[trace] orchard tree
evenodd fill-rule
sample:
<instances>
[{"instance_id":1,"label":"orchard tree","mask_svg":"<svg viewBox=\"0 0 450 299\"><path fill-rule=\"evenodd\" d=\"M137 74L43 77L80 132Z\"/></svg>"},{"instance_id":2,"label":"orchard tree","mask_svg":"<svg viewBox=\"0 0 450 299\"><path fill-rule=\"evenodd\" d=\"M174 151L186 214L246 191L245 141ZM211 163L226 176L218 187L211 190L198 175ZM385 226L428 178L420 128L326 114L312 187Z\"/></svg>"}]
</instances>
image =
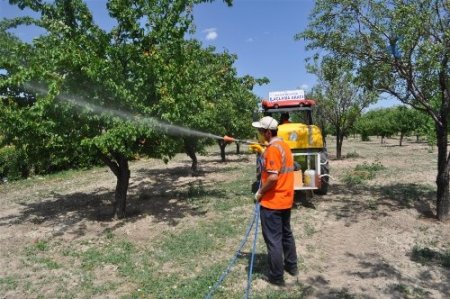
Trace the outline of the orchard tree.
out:
<instances>
[{"instance_id":1,"label":"orchard tree","mask_svg":"<svg viewBox=\"0 0 450 299\"><path fill-rule=\"evenodd\" d=\"M82 116L75 114L70 117L61 117L60 122L56 123L41 113L43 102L37 104L36 91L24 85L19 81L12 84L2 85L0 91L2 100L0 106L0 134L4 136L1 146L13 145L20 163L17 167L21 169L21 176L26 177L31 174L43 174L60 170L91 165L94 161L94 157L87 152L83 152L80 145L81 139L71 132L86 130L78 125ZM0 58L2 62L2 68L10 74L26 73L27 69L20 69L32 61L31 47L25 44L8 32L0 30L0 41L2 45L0 49ZM56 105L47 111L51 117L56 118L64 114L64 110ZM0 75L0 82L7 82L11 79L9 75ZM10 22L4 22L8 26Z\"/></svg>"},{"instance_id":2,"label":"orchard tree","mask_svg":"<svg viewBox=\"0 0 450 299\"><path fill-rule=\"evenodd\" d=\"M372 128L374 130L372 134L380 137L380 144L386 144L386 139L398 133L398 129L397 124L394 118L394 114L392 109L386 108L380 108L382 109L377 109L373 111L369 112L367 116L371 119L373 123Z\"/></svg>"},{"instance_id":3,"label":"orchard tree","mask_svg":"<svg viewBox=\"0 0 450 299\"><path fill-rule=\"evenodd\" d=\"M403 106L398 106L394 108L393 113L393 119L397 127L398 131L400 135L399 146L402 146L404 137L411 134L419 128L420 124L420 120L418 116L419 111L412 109L402 105Z\"/></svg>"},{"instance_id":4,"label":"orchard tree","mask_svg":"<svg viewBox=\"0 0 450 299\"><path fill-rule=\"evenodd\" d=\"M214 53L214 49L210 47L205 49L202 48L200 43L194 40L190 40L185 42L177 51L177 56L170 52L161 51L151 54L158 59L162 69L159 75L159 89L161 92L161 97L158 107L157 114L165 121L196 130L206 132L214 132L214 128L210 125L214 123L214 103L216 100L217 88L219 79L218 74L224 74L227 70L223 63L227 56ZM180 150L184 150L192 161L191 169L194 175L198 172L198 163L196 153L201 151L206 144L210 144L211 140L202 139L196 136L185 136L182 138L178 138Z\"/></svg>"},{"instance_id":5,"label":"orchard tree","mask_svg":"<svg viewBox=\"0 0 450 299\"><path fill-rule=\"evenodd\" d=\"M359 117L362 111L377 99L376 94L361 86L353 74L351 68L352 62L346 59L338 59L330 57L325 57L319 62L309 65L309 71L317 75L320 83L313 88L313 93L318 102L318 112L327 122L336 134L336 158L341 159L344 137L348 135Z\"/></svg>"},{"instance_id":6,"label":"orchard tree","mask_svg":"<svg viewBox=\"0 0 450 299\"><path fill-rule=\"evenodd\" d=\"M393 110L390 108L380 108L371 110L363 114L357 122L355 126L358 132L363 136L363 140L367 140L368 136L375 136L380 137L381 144L384 144L386 138L392 136L397 133L399 129L395 120Z\"/></svg>"},{"instance_id":7,"label":"orchard tree","mask_svg":"<svg viewBox=\"0 0 450 299\"><path fill-rule=\"evenodd\" d=\"M233 65L237 57L226 52L222 53L215 53L215 48L211 47L203 49L197 41L190 40L181 48L177 59L173 59L173 54L161 58L161 62L168 70L161 73L160 77L170 76L161 81L163 91L159 107L163 120L179 124L200 131L213 133L219 136L230 135L242 137L248 137L251 128L252 112L256 106L256 99L249 86L247 79L258 84L262 80L249 77L239 78ZM201 150L209 142L196 137L187 137L183 139L185 151L192 160L192 171L197 172L197 163L196 152ZM224 145L221 149L221 155L223 162L225 159ZM218 139L219 144L225 144L222 140ZM175 74L169 69L178 70Z\"/></svg>"},{"instance_id":8,"label":"orchard tree","mask_svg":"<svg viewBox=\"0 0 450 299\"><path fill-rule=\"evenodd\" d=\"M361 138L361 141L370 141L370 136L373 136L372 132L374 132L375 131L373 127L374 125L373 121L364 114L363 114L357 121L354 128L355 132L359 134Z\"/></svg>"},{"instance_id":9,"label":"orchard tree","mask_svg":"<svg viewBox=\"0 0 450 299\"><path fill-rule=\"evenodd\" d=\"M22 7L29 6L40 13L42 17L34 23L47 29L47 34L35 39L32 45L20 45L16 48L19 59L13 60L14 67L2 63L9 76L3 84L9 86L26 83L36 92L38 101L30 109L8 114L16 117L16 125L21 120L24 124L15 128L15 134L26 143L21 147L32 148L35 155L56 154L51 146L46 152L48 145L53 145L57 135L61 140L61 146L70 146L71 142L83 140L85 150L94 153L106 163L117 177L114 212L119 217L124 217L129 176L128 160L132 157L134 147L139 145L137 136L149 137L143 130L116 116L103 114L99 116L92 113L82 113L78 123L75 117L78 113L69 103L62 100L78 98L101 106L109 105L121 109L136 106L136 98L131 91L137 81L128 78L137 73L132 69L138 66L130 56L136 56L135 49L127 43L124 32L128 30L128 24L123 25L120 21L112 34L108 34L93 24L89 9L80 1L57 1L53 4L36 1L10 1L17 3ZM119 7L114 7L117 2L112 5L111 15L115 14ZM61 124L70 119L74 124L67 126ZM76 129L81 127L87 129L83 132ZM61 128L64 134L57 134Z\"/></svg>"},{"instance_id":10,"label":"orchard tree","mask_svg":"<svg viewBox=\"0 0 450 299\"><path fill-rule=\"evenodd\" d=\"M366 136L375 135L381 137L381 143L385 143L385 138L398 134L400 135L399 146L402 146L403 138L419 130L422 123L422 121L420 117L423 113L405 106L395 106L397 107L373 109L363 114L356 124L357 131L362 135Z\"/></svg>"},{"instance_id":11,"label":"orchard tree","mask_svg":"<svg viewBox=\"0 0 450 299\"><path fill-rule=\"evenodd\" d=\"M228 96L233 104L233 112L229 111L229 116L234 120L231 124L231 129L229 126L225 126L226 135L232 136L238 139L251 139L255 138L256 133L254 129L251 125L251 122L254 121L255 115L258 109L258 104L262 100L251 92L255 85L264 85L270 83L270 80L266 77L256 78L246 75L238 79L240 88L236 90ZM240 143L236 142L236 153L240 155Z\"/></svg>"},{"instance_id":12,"label":"orchard tree","mask_svg":"<svg viewBox=\"0 0 450 299\"><path fill-rule=\"evenodd\" d=\"M424 113L419 111L416 116L416 118L418 121L418 126L415 131L416 139L417 143L418 141L419 143L420 137L424 137L427 143L430 147L430 151L434 151L434 147L436 146L436 128L434 124L434 121Z\"/></svg>"},{"instance_id":13,"label":"orchard tree","mask_svg":"<svg viewBox=\"0 0 450 299\"><path fill-rule=\"evenodd\" d=\"M354 63L354 70L368 87L391 95L402 102L426 113L433 119L436 130L438 153L438 171L436 180L437 188L437 219L442 220L449 219L449 180L450 158L448 150L448 117L450 110L450 6L447 0L402 1L374 0L317 0L307 29L296 37L308 40L308 49L317 49L328 54L351 59Z\"/></svg>"},{"instance_id":14,"label":"orchard tree","mask_svg":"<svg viewBox=\"0 0 450 299\"><path fill-rule=\"evenodd\" d=\"M255 134L255 130L251 125L253 116L253 112L256 108L258 99L251 91L249 87L248 77L244 77L237 81L227 81L230 83L223 85L223 95L225 99L217 102L216 109L215 109L217 124L217 132L222 136L227 135L239 139L245 139L253 137ZM226 161L225 150L227 143L222 140L218 140L221 156L222 163Z\"/></svg>"},{"instance_id":15,"label":"orchard tree","mask_svg":"<svg viewBox=\"0 0 450 299\"><path fill-rule=\"evenodd\" d=\"M26 84L36 95L37 102L26 112L8 107L10 111L7 116L25 124L10 134L10 143L15 142L26 134L41 133L21 146L32 149L36 144L52 142L58 136L62 145L71 140L80 140L84 150L97 156L111 169L117 179L115 194L114 213L117 217L125 217L126 199L130 175L129 160L140 154L169 160L179 149L179 140L160 133L161 127L147 125L151 122L135 121L152 117L174 120L168 115L194 114L198 109L193 102L188 110L183 110L175 105L173 109L163 101L175 100L184 101L189 97L170 97L167 81L177 77L178 70L173 63L161 64L168 57L177 60L185 43L184 36L192 27L192 6L198 3L211 1L195 0L170 0L148 1L111 0L107 2L107 9L116 26L107 32L94 23L91 12L82 0L58 0L52 3L35 0L9 0L21 8L29 7L40 15L40 19L20 18L3 22L0 27L2 34L7 34L7 30L22 24L34 24L45 29L47 34L38 37L30 44L14 41L1 46L8 54L0 58L0 68L6 71L7 76L0 81L0 86L22 86ZM59 126L67 120L67 126Z\"/></svg>"}]
</instances>

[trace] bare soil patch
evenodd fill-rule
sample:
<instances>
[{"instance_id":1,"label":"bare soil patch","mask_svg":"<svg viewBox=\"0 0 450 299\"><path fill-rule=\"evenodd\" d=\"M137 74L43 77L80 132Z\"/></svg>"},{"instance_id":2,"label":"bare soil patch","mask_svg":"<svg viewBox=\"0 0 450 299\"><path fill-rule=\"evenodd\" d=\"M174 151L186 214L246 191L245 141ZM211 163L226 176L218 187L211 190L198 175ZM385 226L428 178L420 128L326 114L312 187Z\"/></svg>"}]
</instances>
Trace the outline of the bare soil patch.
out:
<instances>
[{"instance_id":1,"label":"bare soil patch","mask_svg":"<svg viewBox=\"0 0 450 299\"><path fill-rule=\"evenodd\" d=\"M333 158L335 140L329 140L331 177L329 191L326 196L301 195L293 212L292 222L302 269L298 277L286 276L287 286L283 289L270 286L260 279L258 274L264 271L266 257L263 240L260 235L253 284L253 295L281 292L288 294L295 289L302 289L302 296L310 298L450 298L450 268L441 262L450 252L450 223L441 223L434 219L435 203L436 152L431 152L426 144L407 140L402 147L397 146L399 140L389 139L385 145L373 136L372 141L363 143L351 138L344 142L344 155L349 152L349 158L338 161ZM128 204L129 218L116 220L110 217L115 178L107 168L98 168L65 176L58 176L0 185L0 298L37 298L37 294L47 297L61 297L54 280L70 288L84 279L91 279L92 285L119 284L112 290L100 290L93 293L72 293L66 297L120 298L139 287L132 282L123 281L116 267L107 263L91 277L83 277L83 273L66 271L66 267L52 267L52 262L62 265L73 261L70 254L55 254L55 260L33 263L31 248L58 251L58 244L79 253L94 246L104 247L102 236L111 232L140 247L149 248L162 236L198 225L199 221L212 221L221 211L203 210L200 204L194 205L187 200L192 193L203 192L212 197L224 197L224 191L214 187L220 183L236 180L247 182L249 187L254 178L241 170L255 163L253 155L228 153L227 163L221 163L217 151L199 158L200 176L192 176L189 169L190 161L185 155L180 155L166 165L158 160L142 160L133 162ZM379 163L385 167L374 178L349 187L344 180L354 168L364 163ZM217 254L225 260L232 255L238 244L234 239L229 239ZM169 275L174 271L186 271L185 276L195 275L168 262L161 266L160 272ZM249 200L249 204L236 208L234 213L250 217L253 207ZM224 287L238 292L242 296L246 284L242 282ZM44 241L53 243L51 248L40 248ZM234 271L245 271L245 266L239 264ZM37 269L39 265L47 270ZM199 299L206 294L198 294Z\"/></svg>"}]
</instances>

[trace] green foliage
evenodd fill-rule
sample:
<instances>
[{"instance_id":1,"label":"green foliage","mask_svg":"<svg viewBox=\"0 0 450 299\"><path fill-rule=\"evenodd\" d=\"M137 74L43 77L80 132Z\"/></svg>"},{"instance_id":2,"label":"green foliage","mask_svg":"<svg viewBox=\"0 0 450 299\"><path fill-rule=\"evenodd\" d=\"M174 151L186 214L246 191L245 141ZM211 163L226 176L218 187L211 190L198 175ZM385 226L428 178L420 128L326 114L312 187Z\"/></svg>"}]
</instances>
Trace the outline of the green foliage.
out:
<instances>
[{"instance_id":1,"label":"green foliage","mask_svg":"<svg viewBox=\"0 0 450 299\"><path fill-rule=\"evenodd\" d=\"M99 249L99 248L92 247L80 254L81 262L82 267L86 270L91 270L95 268L95 267L99 267L105 264L110 264L118 266L119 272L123 272L128 273L127 271L131 271L134 267L132 258L135 253L136 249L132 243L125 241L113 241L103 248Z\"/></svg>"},{"instance_id":2,"label":"green foliage","mask_svg":"<svg viewBox=\"0 0 450 299\"><path fill-rule=\"evenodd\" d=\"M396 284L393 288L393 290L400 293L402 297L403 298L407 299L420 298L425 298L430 296L432 294L428 291L426 291L419 287L415 286L411 286L404 284Z\"/></svg>"},{"instance_id":3,"label":"green foliage","mask_svg":"<svg viewBox=\"0 0 450 299\"><path fill-rule=\"evenodd\" d=\"M47 35L39 37L30 45L25 45L4 32L5 42L13 48L20 48L23 55L29 58L29 72L24 72L21 68L22 61L14 59L6 64L6 57L0 63L8 72L0 86L12 86L14 82L25 83L38 97L37 107L32 109L37 117L27 118L27 127L36 130L30 133L39 140L48 140L44 149L34 146L37 141L26 139L26 145L32 145L36 152L54 155L51 160L68 158L75 153L60 152L65 146L94 154L99 152L114 160L112 153L119 153L129 159L140 153L154 157L168 158L181 149L179 138L171 139L150 128L125 121L107 113L99 115L77 107L92 104L107 109L111 107L160 119L198 130L247 137L251 129L247 122L256 104L255 96L250 92L253 85L265 82L251 77L238 78L232 65L237 57L228 53L216 54L213 47L204 49L196 40L184 40L184 34L192 28L191 5L204 1L164 1L134 5L121 1L108 2L109 14L119 23L109 32L105 32L95 24L86 5L76 1L65 7L55 4L39 5L37 1L16 1L18 5L47 13L53 17L38 23L47 30ZM23 131L17 129L9 135L24 135ZM82 123L84 130L77 130L75 123ZM21 119L25 119L14 110L10 113ZM70 138L65 138L68 128L72 131ZM46 118L48 122L38 123L38 118ZM72 119L81 112L81 119ZM142 28L143 20L149 20ZM11 25L5 22L5 29ZM83 147L78 146L82 139ZM59 165L64 161L55 161Z\"/></svg>"},{"instance_id":4,"label":"green foliage","mask_svg":"<svg viewBox=\"0 0 450 299\"><path fill-rule=\"evenodd\" d=\"M128 172L128 161L139 156L157 157L167 161L183 149L183 137L170 135L182 134L152 124L152 118L194 129L222 135L226 134L246 138L253 132L249 125L256 102L251 90L254 84L264 84L265 80L246 76L239 78L233 65L237 57L226 52L217 54L214 48L203 48L199 42L185 39L185 35L193 30L193 6L210 0L171 0L134 2L117 0L107 2L107 11L116 24L108 33L96 24L88 7L83 1L59 1L42 3L37 0L25 1L10 1L23 8L28 7L42 16L36 20L23 19L5 20L0 23L0 40L4 46L0 58L0 68L7 73L0 78L0 91L11 99L11 90L33 94L36 102L26 107L19 106L13 99L0 104L0 132L5 138L5 143L14 146L29 158L36 173L45 173L93 163L100 160L107 164L118 178L119 189L125 192L115 194L120 203L119 207L124 207L129 176L119 176ZM46 34L38 37L30 44L23 43L8 32L12 26L34 23L46 30ZM209 141L198 140L195 149L200 151Z\"/></svg>"},{"instance_id":5,"label":"green foliage","mask_svg":"<svg viewBox=\"0 0 450 299\"><path fill-rule=\"evenodd\" d=\"M389 137L399 133L401 137L410 135L414 133L420 135L424 136L431 142L436 139L436 135L431 118L422 112L403 106L398 106L390 108L382 108L371 110L363 114L357 122L355 127L357 132L361 135L363 139L372 136Z\"/></svg>"},{"instance_id":6,"label":"green foliage","mask_svg":"<svg viewBox=\"0 0 450 299\"><path fill-rule=\"evenodd\" d=\"M16 289L18 285L18 278L11 276L7 275L9 276L0 277L0 290L2 290L4 292Z\"/></svg>"},{"instance_id":7,"label":"green foliage","mask_svg":"<svg viewBox=\"0 0 450 299\"><path fill-rule=\"evenodd\" d=\"M378 171L383 170L385 169L385 165L384 167L381 163L382 162L376 161L370 164L366 162L365 161L362 165L360 164L356 165L355 168L356 171L367 171L371 173L374 173Z\"/></svg>"},{"instance_id":8,"label":"green foliage","mask_svg":"<svg viewBox=\"0 0 450 299\"><path fill-rule=\"evenodd\" d=\"M308 65L309 72L316 74L319 79L319 84L313 88L312 96L316 99L318 103L317 112L322 128L329 128L330 132L337 136L337 147L336 151L338 160L341 158L341 150L344 137L349 135L359 117L363 109L367 108L370 104L375 102L377 98L377 93L364 88L352 71L352 63L349 59L343 58L333 58L326 56L321 59L315 59L313 63Z\"/></svg>"},{"instance_id":9,"label":"green foliage","mask_svg":"<svg viewBox=\"0 0 450 299\"><path fill-rule=\"evenodd\" d=\"M42 240L38 240L37 242L27 247L26 247L25 251L28 261L37 264L41 265L48 269L57 269L61 267L61 265L55 261L54 261L52 257L47 256L47 252L50 251L50 247L47 241Z\"/></svg>"},{"instance_id":10,"label":"green foliage","mask_svg":"<svg viewBox=\"0 0 450 299\"><path fill-rule=\"evenodd\" d=\"M367 0L331 2L330 1L316 1L307 29L297 35L298 39L307 38L309 49L323 49L334 58L349 57L353 62L353 67L361 80L369 87L386 91L400 100L426 108L436 94L439 89L439 70L445 71L448 66L444 58L448 50L448 39L449 9L445 1L405 2L391 3L387 1L372 2ZM418 88L423 93L417 92Z\"/></svg>"},{"instance_id":11,"label":"green foliage","mask_svg":"<svg viewBox=\"0 0 450 299\"><path fill-rule=\"evenodd\" d=\"M346 153L345 157L346 159L357 158L361 157L359 153L355 151L350 152Z\"/></svg>"},{"instance_id":12,"label":"green foliage","mask_svg":"<svg viewBox=\"0 0 450 299\"><path fill-rule=\"evenodd\" d=\"M413 247L411 253L411 259L422 264L437 263L446 268L450 268L450 249L448 249L442 253L438 251L432 249L428 247L420 246L416 244Z\"/></svg>"},{"instance_id":13,"label":"green foliage","mask_svg":"<svg viewBox=\"0 0 450 299\"><path fill-rule=\"evenodd\" d=\"M220 54L214 53L215 49L211 47L203 49L197 41L189 40L179 49L179 59L172 59L172 53L162 53L159 58L162 62L158 64L164 67L164 71L160 72L160 83L159 87L161 99L158 105L158 113L163 120L201 131L213 133L220 136L227 135L245 138L251 136L253 130L249 123L252 118L252 113L256 106L256 98L250 91L254 84L247 84L251 77L237 78L235 67L233 67L236 57L225 52ZM196 141L197 150L201 150L209 141ZM176 75L172 74L176 69ZM180 148L184 144L180 143Z\"/></svg>"},{"instance_id":14,"label":"green foliage","mask_svg":"<svg viewBox=\"0 0 450 299\"><path fill-rule=\"evenodd\" d=\"M359 164L355 166L355 167L352 171L348 171L345 175L343 179L344 183L351 185L357 185L362 183L365 181L373 179L379 171L386 169L378 160L369 164L368 162L363 162L363 164Z\"/></svg>"},{"instance_id":15,"label":"green foliage","mask_svg":"<svg viewBox=\"0 0 450 299\"><path fill-rule=\"evenodd\" d=\"M405 106L398 106L393 111L394 115L393 117L397 125L398 132L402 135L408 135L415 131L418 127L419 125L417 117L417 115L419 111L409 108Z\"/></svg>"},{"instance_id":16,"label":"green foliage","mask_svg":"<svg viewBox=\"0 0 450 299\"><path fill-rule=\"evenodd\" d=\"M361 141L369 141L370 139L371 134L374 130L373 129L373 120L365 115L364 113L357 121L355 124L355 130L361 137Z\"/></svg>"},{"instance_id":17,"label":"green foliage","mask_svg":"<svg viewBox=\"0 0 450 299\"><path fill-rule=\"evenodd\" d=\"M41 174L53 172L71 168L77 168L89 166L95 164L94 154L86 150L80 145L83 134L90 134L88 127L78 125L83 122L83 117L75 112L67 113L67 107L62 103L54 102L54 106L49 106L49 103L41 103L27 107L22 107L13 101L0 103L1 118L3 122L0 126L0 130L4 137L3 143L7 145L12 144L21 160L15 167L21 169L22 177L30 173Z\"/></svg>"},{"instance_id":18,"label":"green foliage","mask_svg":"<svg viewBox=\"0 0 450 299\"><path fill-rule=\"evenodd\" d=\"M442 265L447 268L450 268L450 249L447 249L442 256Z\"/></svg>"},{"instance_id":19,"label":"green foliage","mask_svg":"<svg viewBox=\"0 0 450 299\"><path fill-rule=\"evenodd\" d=\"M423 262L429 262L433 260L437 255L437 252L434 251L427 247L421 247L415 244L412 250L412 259L416 261Z\"/></svg>"},{"instance_id":20,"label":"green foliage","mask_svg":"<svg viewBox=\"0 0 450 299\"><path fill-rule=\"evenodd\" d=\"M202 255L220 247L220 239L232 236L238 232L237 228L233 225L234 224L224 220L216 221L209 226L205 226L203 225L192 229L186 230L182 233L170 234L161 240L161 244L158 246L163 250L154 257L158 260L165 262L171 262L188 263L187 259Z\"/></svg>"},{"instance_id":21,"label":"green foliage","mask_svg":"<svg viewBox=\"0 0 450 299\"><path fill-rule=\"evenodd\" d=\"M391 136L398 132L397 121L395 118L394 109L396 108L381 108L368 111L359 119L356 125L356 129L358 133L362 136L381 136L382 138Z\"/></svg>"},{"instance_id":22,"label":"green foliage","mask_svg":"<svg viewBox=\"0 0 450 299\"><path fill-rule=\"evenodd\" d=\"M22 177L21 168L20 166L24 163L23 157L21 157L20 152L16 150L14 146L7 146L0 148L0 178L6 178L9 180L14 180L18 179Z\"/></svg>"},{"instance_id":23,"label":"green foliage","mask_svg":"<svg viewBox=\"0 0 450 299\"><path fill-rule=\"evenodd\" d=\"M317 232L316 228L309 223L307 221L304 225L304 232L307 237L311 237L313 235Z\"/></svg>"},{"instance_id":24,"label":"green foliage","mask_svg":"<svg viewBox=\"0 0 450 299\"><path fill-rule=\"evenodd\" d=\"M447 1L437 0L415 1L393 1L347 0L339 1L317 0L307 28L295 37L299 40L307 40L307 49L317 51L337 60L344 57L352 61L352 73L357 75L359 81L369 89L385 93L414 108L424 112L432 118L436 129L436 138L438 146L438 154L437 207L437 217L441 220L448 218L450 209L448 163L448 124L447 120L450 114L450 82L449 78L450 60L448 56L450 49L450 8Z\"/></svg>"},{"instance_id":25,"label":"green foliage","mask_svg":"<svg viewBox=\"0 0 450 299\"><path fill-rule=\"evenodd\" d=\"M419 113L416 115L417 121L419 124L415 131L415 134L419 136L425 136L425 139L429 146L430 146L430 150L433 150L433 147L437 145L437 140L436 127L434 121L424 113Z\"/></svg>"},{"instance_id":26,"label":"green foliage","mask_svg":"<svg viewBox=\"0 0 450 299\"><path fill-rule=\"evenodd\" d=\"M52 283L61 284L54 295L57 297L61 294L65 296L89 296L93 294L103 294L114 291L119 288L120 283L115 282L125 280L136 288L127 289L123 294L127 297L193 298L205 295L210 287L217 281L225 267L229 257L229 252L223 252L223 245L230 240L237 244L242 236L244 226L247 222L249 215L242 213L237 214L230 211L223 214L219 214L213 219L201 219L193 225L189 225L180 231L165 232L154 242L146 246L138 245L108 230L96 241L86 241L76 240L69 245L65 243L58 244L42 240L30 245L25 251L28 264L38 273L45 271L45 277L51 277L50 267L42 263L63 256L65 263L61 265L64 271L73 273L74 284L67 285L65 281L59 281L53 277ZM112 265L116 270L109 272L114 281L101 282L96 275ZM232 291L227 290L224 294L242 294L243 288ZM232 280L231 284L235 284L237 280L232 273L227 279ZM209 198L205 205L214 204L214 198ZM240 279L245 276L245 271L237 271ZM217 186L220 190L228 188L221 183ZM9 282L9 288L14 287L14 279ZM3 289L7 287L6 282L0 282ZM34 294L39 297L41 290L37 289ZM219 289L215 295L219 296L224 292ZM209 192L210 187L202 187L205 192ZM247 260L243 259L240 263L245 266ZM38 285L36 281L32 280L30 285ZM237 193L244 192L240 188ZM59 244L60 250L55 250Z\"/></svg>"}]
</instances>

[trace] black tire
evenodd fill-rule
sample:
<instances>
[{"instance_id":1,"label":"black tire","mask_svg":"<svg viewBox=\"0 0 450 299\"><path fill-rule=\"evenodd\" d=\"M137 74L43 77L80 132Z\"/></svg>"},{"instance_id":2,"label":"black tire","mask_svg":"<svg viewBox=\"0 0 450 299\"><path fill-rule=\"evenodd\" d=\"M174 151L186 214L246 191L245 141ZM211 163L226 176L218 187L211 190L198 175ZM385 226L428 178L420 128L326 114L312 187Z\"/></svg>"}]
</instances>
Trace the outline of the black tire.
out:
<instances>
[{"instance_id":1,"label":"black tire","mask_svg":"<svg viewBox=\"0 0 450 299\"><path fill-rule=\"evenodd\" d=\"M326 195L328 191L329 181L329 166L327 149L325 147L320 153L320 158L321 166L320 164L322 178L321 176L321 185L319 189L315 190L315 194L320 195Z\"/></svg>"}]
</instances>

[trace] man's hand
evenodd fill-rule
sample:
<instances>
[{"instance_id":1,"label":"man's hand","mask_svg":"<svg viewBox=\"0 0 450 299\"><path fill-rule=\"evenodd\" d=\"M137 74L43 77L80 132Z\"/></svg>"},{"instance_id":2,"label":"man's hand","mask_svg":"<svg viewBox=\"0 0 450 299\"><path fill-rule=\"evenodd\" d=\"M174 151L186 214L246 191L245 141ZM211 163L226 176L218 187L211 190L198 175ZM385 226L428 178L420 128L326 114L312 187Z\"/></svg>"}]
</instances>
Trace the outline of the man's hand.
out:
<instances>
[{"instance_id":1,"label":"man's hand","mask_svg":"<svg viewBox=\"0 0 450 299\"><path fill-rule=\"evenodd\" d=\"M259 202L261 200L262 196L262 195L259 190L255 193L255 202Z\"/></svg>"},{"instance_id":2,"label":"man's hand","mask_svg":"<svg viewBox=\"0 0 450 299\"><path fill-rule=\"evenodd\" d=\"M258 144L253 144L249 145L249 151L253 153L259 153L259 154L263 153L265 148L262 145Z\"/></svg>"}]
</instances>

